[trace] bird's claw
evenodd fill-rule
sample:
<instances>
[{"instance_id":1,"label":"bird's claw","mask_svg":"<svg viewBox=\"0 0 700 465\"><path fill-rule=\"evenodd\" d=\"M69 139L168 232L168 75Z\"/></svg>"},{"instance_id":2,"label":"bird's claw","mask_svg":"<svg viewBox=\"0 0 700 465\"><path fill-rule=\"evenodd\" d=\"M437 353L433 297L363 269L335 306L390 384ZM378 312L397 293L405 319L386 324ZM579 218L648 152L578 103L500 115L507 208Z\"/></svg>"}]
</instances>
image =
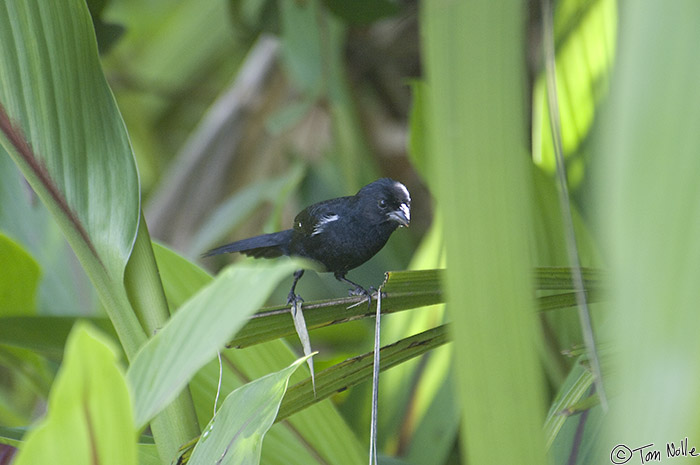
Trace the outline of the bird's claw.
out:
<instances>
[{"instance_id":1,"label":"bird's claw","mask_svg":"<svg viewBox=\"0 0 700 465\"><path fill-rule=\"evenodd\" d=\"M364 298L356 303L349 306L348 309L358 306L365 302L371 304L373 294L377 290L373 287L368 288L370 289L365 289L360 286L355 287L355 288L348 291L349 296L364 296Z\"/></svg>"},{"instance_id":2,"label":"bird's claw","mask_svg":"<svg viewBox=\"0 0 700 465\"><path fill-rule=\"evenodd\" d=\"M353 289L350 289L348 292L349 296L360 296L371 297L373 289L374 288L370 288L369 290L363 288L359 286L358 286Z\"/></svg>"},{"instance_id":3,"label":"bird's claw","mask_svg":"<svg viewBox=\"0 0 700 465\"><path fill-rule=\"evenodd\" d=\"M287 304L290 305L296 306L297 303L303 303L304 299L299 295L292 292L291 291L288 295L287 300Z\"/></svg>"}]
</instances>

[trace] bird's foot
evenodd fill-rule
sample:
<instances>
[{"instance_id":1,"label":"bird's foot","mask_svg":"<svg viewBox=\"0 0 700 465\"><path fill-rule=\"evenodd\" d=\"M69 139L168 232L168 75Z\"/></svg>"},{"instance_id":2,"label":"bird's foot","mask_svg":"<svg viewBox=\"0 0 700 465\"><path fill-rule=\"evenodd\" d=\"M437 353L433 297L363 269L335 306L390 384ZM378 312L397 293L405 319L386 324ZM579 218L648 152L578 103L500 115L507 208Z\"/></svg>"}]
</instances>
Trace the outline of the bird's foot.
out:
<instances>
[{"instance_id":1,"label":"bird's foot","mask_svg":"<svg viewBox=\"0 0 700 465\"><path fill-rule=\"evenodd\" d=\"M358 285L357 284L355 288L348 291L349 296L364 296L364 298L356 303L348 307L348 309L360 305L366 301L369 307L370 304L371 306L372 296L376 290L373 286L368 289L366 289Z\"/></svg>"},{"instance_id":2,"label":"bird's foot","mask_svg":"<svg viewBox=\"0 0 700 465\"><path fill-rule=\"evenodd\" d=\"M297 303L299 305L304 302L304 300L300 295L293 293L295 292L290 292L288 295L287 300L287 304L296 307Z\"/></svg>"},{"instance_id":3,"label":"bird's foot","mask_svg":"<svg viewBox=\"0 0 700 465\"><path fill-rule=\"evenodd\" d=\"M347 294L352 297L353 296L364 296L368 298L371 298L372 294L376 291L373 286L368 289L366 289L358 285L356 285L354 289L350 289Z\"/></svg>"}]
</instances>

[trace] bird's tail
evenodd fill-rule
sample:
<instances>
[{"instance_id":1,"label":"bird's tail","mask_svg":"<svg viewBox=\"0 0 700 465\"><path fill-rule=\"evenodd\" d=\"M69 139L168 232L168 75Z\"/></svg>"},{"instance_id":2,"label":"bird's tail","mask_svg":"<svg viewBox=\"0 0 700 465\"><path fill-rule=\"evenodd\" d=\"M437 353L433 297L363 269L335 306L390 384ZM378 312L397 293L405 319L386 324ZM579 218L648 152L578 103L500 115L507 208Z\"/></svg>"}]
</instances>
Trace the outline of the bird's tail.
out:
<instances>
[{"instance_id":1,"label":"bird's tail","mask_svg":"<svg viewBox=\"0 0 700 465\"><path fill-rule=\"evenodd\" d=\"M217 248L210 250L203 255L203 257L226 253L231 253L238 252L256 258L273 258L285 255L289 255L289 244L291 240L293 229L283 231L269 234L261 235L227 244Z\"/></svg>"}]
</instances>

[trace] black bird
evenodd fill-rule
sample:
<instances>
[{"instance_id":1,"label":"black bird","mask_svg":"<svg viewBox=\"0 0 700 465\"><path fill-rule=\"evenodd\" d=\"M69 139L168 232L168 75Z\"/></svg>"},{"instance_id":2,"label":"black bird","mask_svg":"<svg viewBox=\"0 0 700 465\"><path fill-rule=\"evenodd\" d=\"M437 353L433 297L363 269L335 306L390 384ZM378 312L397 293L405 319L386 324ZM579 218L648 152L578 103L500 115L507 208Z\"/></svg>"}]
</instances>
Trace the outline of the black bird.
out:
<instances>
[{"instance_id":1,"label":"black bird","mask_svg":"<svg viewBox=\"0 0 700 465\"><path fill-rule=\"evenodd\" d=\"M208 251L204 256L237 252L257 258L275 258L283 255L299 257L312 260L322 272L332 272L337 280L352 285L351 295L371 295L366 289L346 278L347 272L361 265L380 251L396 228L410 224L410 194L403 184L388 178L382 178L363 187L353 196L342 197L320 202L306 208L295 217L293 228L279 232L257 236L228 244ZM293 284L288 296L288 304L304 300L295 293L295 288L305 269L295 271Z\"/></svg>"}]
</instances>

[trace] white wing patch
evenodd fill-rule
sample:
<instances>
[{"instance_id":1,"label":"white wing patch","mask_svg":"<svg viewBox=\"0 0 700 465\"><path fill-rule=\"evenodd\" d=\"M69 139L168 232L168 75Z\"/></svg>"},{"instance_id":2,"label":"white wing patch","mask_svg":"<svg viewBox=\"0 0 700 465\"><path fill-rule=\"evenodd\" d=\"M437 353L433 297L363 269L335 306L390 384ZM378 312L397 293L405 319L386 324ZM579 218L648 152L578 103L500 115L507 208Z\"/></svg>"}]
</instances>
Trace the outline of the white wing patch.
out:
<instances>
[{"instance_id":1,"label":"white wing patch","mask_svg":"<svg viewBox=\"0 0 700 465\"><path fill-rule=\"evenodd\" d=\"M340 218L337 214L332 214L330 215L325 215L320 218L318 222L314 227L313 232L312 230L311 236L317 235L323 231L326 224L336 221Z\"/></svg>"}]
</instances>

